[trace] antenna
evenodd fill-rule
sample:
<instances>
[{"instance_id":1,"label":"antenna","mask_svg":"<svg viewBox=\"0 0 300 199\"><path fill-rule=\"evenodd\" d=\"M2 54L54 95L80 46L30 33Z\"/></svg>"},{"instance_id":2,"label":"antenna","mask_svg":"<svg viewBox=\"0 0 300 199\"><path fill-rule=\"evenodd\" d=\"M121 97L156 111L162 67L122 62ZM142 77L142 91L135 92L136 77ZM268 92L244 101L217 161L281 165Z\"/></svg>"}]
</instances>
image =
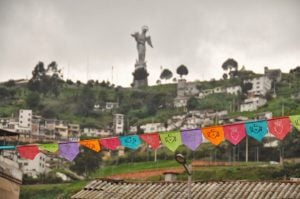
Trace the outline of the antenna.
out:
<instances>
[{"instance_id":1,"label":"antenna","mask_svg":"<svg viewBox=\"0 0 300 199\"><path fill-rule=\"evenodd\" d=\"M86 84L88 82L89 74L89 57L87 57L87 62L86 75Z\"/></svg>"},{"instance_id":2,"label":"antenna","mask_svg":"<svg viewBox=\"0 0 300 199\"><path fill-rule=\"evenodd\" d=\"M113 74L114 66L112 66L111 73L111 84L113 84Z\"/></svg>"}]
</instances>

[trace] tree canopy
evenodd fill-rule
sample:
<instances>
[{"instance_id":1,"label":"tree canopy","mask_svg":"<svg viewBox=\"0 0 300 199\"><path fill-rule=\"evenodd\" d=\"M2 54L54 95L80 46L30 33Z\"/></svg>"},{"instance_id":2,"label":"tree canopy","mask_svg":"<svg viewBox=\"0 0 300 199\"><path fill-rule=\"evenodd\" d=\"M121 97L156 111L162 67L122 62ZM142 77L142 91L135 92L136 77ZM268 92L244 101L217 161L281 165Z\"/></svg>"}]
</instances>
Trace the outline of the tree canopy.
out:
<instances>
[{"instance_id":1,"label":"tree canopy","mask_svg":"<svg viewBox=\"0 0 300 199\"><path fill-rule=\"evenodd\" d=\"M181 79L183 75L187 75L188 74L188 70L186 66L184 65L180 65L177 69L176 71L178 75L179 73L180 77Z\"/></svg>"},{"instance_id":2,"label":"tree canopy","mask_svg":"<svg viewBox=\"0 0 300 199\"><path fill-rule=\"evenodd\" d=\"M164 79L167 80L172 78L173 74L169 69L165 69L161 72L160 79Z\"/></svg>"}]
</instances>

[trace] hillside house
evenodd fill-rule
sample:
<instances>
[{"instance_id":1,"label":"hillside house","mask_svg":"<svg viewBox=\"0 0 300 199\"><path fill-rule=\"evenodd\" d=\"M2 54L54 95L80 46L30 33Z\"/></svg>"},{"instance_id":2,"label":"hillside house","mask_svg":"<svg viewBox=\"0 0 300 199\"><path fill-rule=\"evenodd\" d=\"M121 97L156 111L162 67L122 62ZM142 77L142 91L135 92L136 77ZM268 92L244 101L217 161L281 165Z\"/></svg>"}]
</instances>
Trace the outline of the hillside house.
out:
<instances>
[{"instance_id":1,"label":"hillside house","mask_svg":"<svg viewBox=\"0 0 300 199\"><path fill-rule=\"evenodd\" d=\"M216 87L212 89L206 89L199 92L198 98L202 99L203 98L209 95L216 93L225 93L229 94L238 95L241 91L241 86L232 86L230 87Z\"/></svg>"},{"instance_id":2,"label":"hillside house","mask_svg":"<svg viewBox=\"0 0 300 199\"><path fill-rule=\"evenodd\" d=\"M266 104L267 102L267 100L263 98L259 97L253 97L251 98L245 99L243 103L240 106L240 110L241 112L248 111L254 111L258 109L260 107Z\"/></svg>"},{"instance_id":3,"label":"hillside house","mask_svg":"<svg viewBox=\"0 0 300 199\"><path fill-rule=\"evenodd\" d=\"M18 162L23 173L29 176L36 178L40 174L46 173L50 171L48 161L49 161L49 157L43 153L41 152L37 154L33 160L19 158L18 161Z\"/></svg>"},{"instance_id":4,"label":"hillside house","mask_svg":"<svg viewBox=\"0 0 300 199\"><path fill-rule=\"evenodd\" d=\"M144 125L141 125L140 128L143 129L144 133L148 133L159 132L166 131L165 125L162 123L148 123Z\"/></svg>"},{"instance_id":5,"label":"hillside house","mask_svg":"<svg viewBox=\"0 0 300 199\"><path fill-rule=\"evenodd\" d=\"M187 101L189 98L189 97L198 95L199 91L197 88L198 82L186 82L186 80L184 79L179 79L177 85L177 95L175 99L174 100L174 107L186 107L187 103Z\"/></svg>"},{"instance_id":6,"label":"hillside house","mask_svg":"<svg viewBox=\"0 0 300 199\"><path fill-rule=\"evenodd\" d=\"M282 78L282 73L280 69L268 69L268 67L265 67L264 70L264 75L269 78L269 79L273 81L280 82Z\"/></svg>"},{"instance_id":7,"label":"hillside house","mask_svg":"<svg viewBox=\"0 0 300 199\"><path fill-rule=\"evenodd\" d=\"M265 96L267 92L271 90L272 84L272 80L265 76L261 76L261 77L254 78L252 79L244 80L244 84L245 83L249 82L252 83L252 89L248 91L248 95L249 94L253 96Z\"/></svg>"}]
</instances>

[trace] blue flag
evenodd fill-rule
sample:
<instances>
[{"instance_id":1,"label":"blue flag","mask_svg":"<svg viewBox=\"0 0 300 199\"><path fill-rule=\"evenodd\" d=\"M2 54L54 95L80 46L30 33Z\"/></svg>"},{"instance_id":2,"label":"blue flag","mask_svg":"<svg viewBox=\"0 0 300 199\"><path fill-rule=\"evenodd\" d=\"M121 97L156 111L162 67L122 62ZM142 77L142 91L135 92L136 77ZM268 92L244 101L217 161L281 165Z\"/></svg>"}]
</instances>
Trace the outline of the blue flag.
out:
<instances>
[{"instance_id":1,"label":"blue flag","mask_svg":"<svg viewBox=\"0 0 300 199\"><path fill-rule=\"evenodd\" d=\"M0 150L5 150L14 149L17 147L9 145L7 146L0 146Z\"/></svg>"},{"instance_id":2,"label":"blue flag","mask_svg":"<svg viewBox=\"0 0 300 199\"><path fill-rule=\"evenodd\" d=\"M138 135L131 135L127 136L123 136L119 137L120 142L122 146L132 149L137 149L141 143L141 141Z\"/></svg>"},{"instance_id":3,"label":"blue flag","mask_svg":"<svg viewBox=\"0 0 300 199\"><path fill-rule=\"evenodd\" d=\"M259 141L261 141L267 133L268 132L267 127L267 122L264 120L260 120L262 121L257 121L245 122L245 127L247 135L248 135L253 138Z\"/></svg>"}]
</instances>

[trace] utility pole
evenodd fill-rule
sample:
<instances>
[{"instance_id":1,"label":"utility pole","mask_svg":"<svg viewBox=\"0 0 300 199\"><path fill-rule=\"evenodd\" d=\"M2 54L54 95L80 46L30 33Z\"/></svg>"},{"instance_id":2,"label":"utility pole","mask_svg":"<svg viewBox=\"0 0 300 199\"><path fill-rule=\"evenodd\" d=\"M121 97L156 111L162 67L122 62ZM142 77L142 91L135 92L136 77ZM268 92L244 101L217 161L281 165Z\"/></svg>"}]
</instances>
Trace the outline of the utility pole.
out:
<instances>
[{"instance_id":1,"label":"utility pole","mask_svg":"<svg viewBox=\"0 0 300 199\"><path fill-rule=\"evenodd\" d=\"M245 161L248 162L248 136L246 136L246 148Z\"/></svg>"}]
</instances>

